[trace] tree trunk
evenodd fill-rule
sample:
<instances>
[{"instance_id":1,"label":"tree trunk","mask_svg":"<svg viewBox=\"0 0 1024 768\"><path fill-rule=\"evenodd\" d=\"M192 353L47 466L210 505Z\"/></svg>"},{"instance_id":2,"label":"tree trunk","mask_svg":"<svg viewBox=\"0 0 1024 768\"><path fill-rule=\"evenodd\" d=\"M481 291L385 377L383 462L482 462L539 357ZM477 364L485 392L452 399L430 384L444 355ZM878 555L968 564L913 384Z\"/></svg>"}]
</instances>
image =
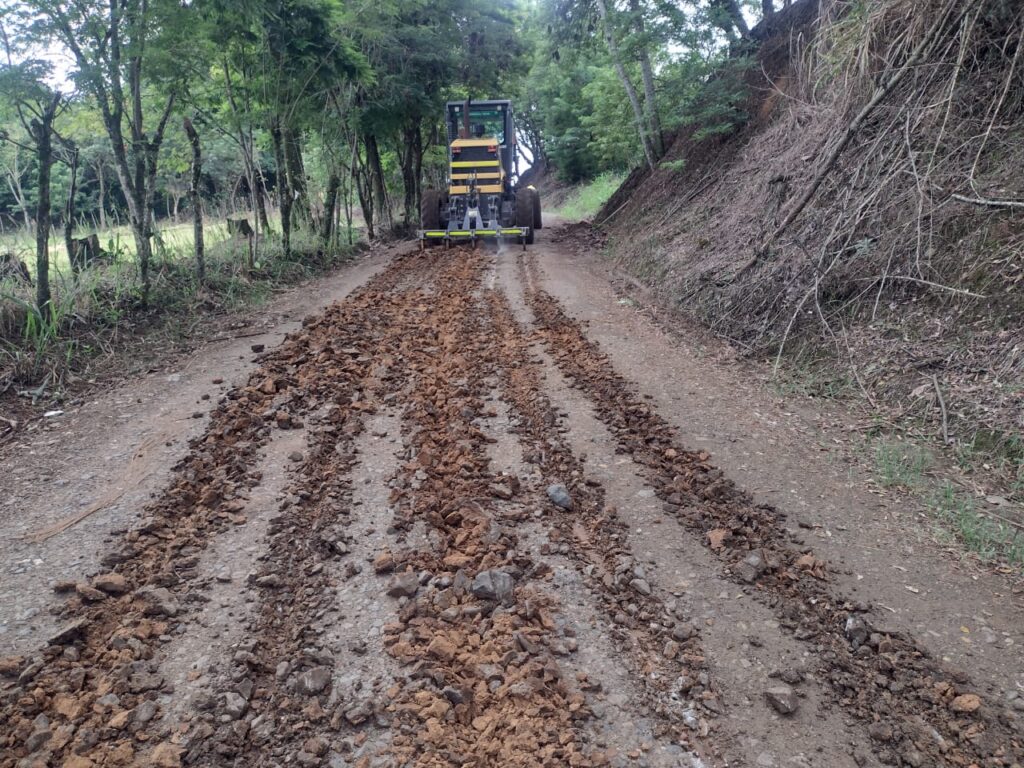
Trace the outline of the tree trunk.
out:
<instances>
[{"instance_id":1,"label":"tree trunk","mask_svg":"<svg viewBox=\"0 0 1024 768\"><path fill-rule=\"evenodd\" d=\"M292 191L295 209L301 223L307 226L313 222L305 175L304 164L302 159L299 139L294 129L283 129L282 135L289 185Z\"/></svg>"},{"instance_id":2,"label":"tree trunk","mask_svg":"<svg viewBox=\"0 0 1024 768\"><path fill-rule=\"evenodd\" d=\"M403 137L404 151L400 152L402 168L404 199L404 226L409 227L414 226L419 214L419 202L422 159L422 135L419 118L403 129Z\"/></svg>"},{"instance_id":3,"label":"tree trunk","mask_svg":"<svg viewBox=\"0 0 1024 768\"><path fill-rule=\"evenodd\" d=\"M367 238L371 241L375 239L372 197L360 154L358 137L354 135L351 140L352 148L352 156L351 171L352 183L355 188L367 230Z\"/></svg>"},{"instance_id":4,"label":"tree trunk","mask_svg":"<svg viewBox=\"0 0 1024 768\"><path fill-rule=\"evenodd\" d=\"M104 230L107 228L106 217L106 193L105 168L102 163L94 167L96 171L99 188L99 222L100 228Z\"/></svg>"},{"instance_id":5,"label":"tree trunk","mask_svg":"<svg viewBox=\"0 0 1024 768\"><path fill-rule=\"evenodd\" d=\"M77 260L74 255L74 246L73 242L75 207L75 198L77 182L78 162L79 154L77 148L71 147L70 152L70 181L64 216L64 238L65 246L72 272L77 275Z\"/></svg>"},{"instance_id":6,"label":"tree trunk","mask_svg":"<svg viewBox=\"0 0 1024 768\"><path fill-rule=\"evenodd\" d=\"M324 251L328 250L333 231L340 184L340 178L337 170L332 168L329 175L326 193L320 234L322 247Z\"/></svg>"},{"instance_id":7,"label":"tree trunk","mask_svg":"<svg viewBox=\"0 0 1024 768\"><path fill-rule=\"evenodd\" d=\"M265 178L261 168L257 163L255 169L255 174L258 184L258 190L256 194L257 217L261 231L266 237L270 232L270 227L266 205L267 190Z\"/></svg>"},{"instance_id":8,"label":"tree trunk","mask_svg":"<svg viewBox=\"0 0 1024 768\"><path fill-rule=\"evenodd\" d=\"M650 56L643 11L639 0L630 0L630 6L634 25L638 39L638 58L640 63L645 97L644 103L651 144L656 159L660 159L664 154L663 138L659 111L657 103L653 71Z\"/></svg>"},{"instance_id":9,"label":"tree trunk","mask_svg":"<svg viewBox=\"0 0 1024 768\"><path fill-rule=\"evenodd\" d=\"M276 176L282 232L282 249L284 259L289 259L291 255L291 219L292 193L289 187L285 162L285 154L282 139L282 133L279 122L275 117L271 126L271 133L274 150L276 170Z\"/></svg>"},{"instance_id":10,"label":"tree trunk","mask_svg":"<svg viewBox=\"0 0 1024 768\"><path fill-rule=\"evenodd\" d=\"M205 280L205 264L203 215L200 191L202 168L201 146L199 136L190 119L186 116L183 120L183 126L191 145L192 154L191 171L191 178L189 194L193 212L194 245L197 279L201 286Z\"/></svg>"},{"instance_id":11,"label":"tree trunk","mask_svg":"<svg viewBox=\"0 0 1024 768\"><path fill-rule=\"evenodd\" d=\"M774 6L773 0L762 0L762 9L764 18L769 18L773 16L775 11Z\"/></svg>"},{"instance_id":12,"label":"tree trunk","mask_svg":"<svg viewBox=\"0 0 1024 768\"><path fill-rule=\"evenodd\" d=\"M646 127L646 122L637 92L625 69L617 44L614 38L608 13L606 0L595 0L602 23L603 31L607 48L617 73L631 104L645 158L651 170L655 169L655 158Z\"/></svg>"},{"instance_id":13,"label":"tree trunk","mask_svg":"<svg viewBox=\"0 0 1024 768\"><path fill-rule=\"evenodd\" d=\"M380 226L392 229L393 225L387 198L386 188L376 135L370 134L363 137L367 154L367 164L370 175L374 213L374 217Z\"/></svg>"},{"instance_id":14,"label":"tree trunk","mask_svg":"<svg viewBox=\"0 0 1024 768\"><path fill-rule=\"evenodd\" d=\"M61 98L60 94L55 94L38 119L33 119L31 126L36 144L38 173L37 182L36 243L36 305L40 315L48 322L52 317L51 295L49 277L49 257L48 244L51 224L50 205L50 182L53 159L52 140L53 136L52 127Z\"/></svg>"},{"instance_id":15,"label":"tree trunk","mask_svg":"<svg viewBox=\"0 0 1024 768\"><path fill-rule=\"evenodd\" d=\"M738 0L724 0L723 4L729 17L741 36L745 38L749 37L750 31L749 27L739 5Z\"/></svg>"}]
</instances>

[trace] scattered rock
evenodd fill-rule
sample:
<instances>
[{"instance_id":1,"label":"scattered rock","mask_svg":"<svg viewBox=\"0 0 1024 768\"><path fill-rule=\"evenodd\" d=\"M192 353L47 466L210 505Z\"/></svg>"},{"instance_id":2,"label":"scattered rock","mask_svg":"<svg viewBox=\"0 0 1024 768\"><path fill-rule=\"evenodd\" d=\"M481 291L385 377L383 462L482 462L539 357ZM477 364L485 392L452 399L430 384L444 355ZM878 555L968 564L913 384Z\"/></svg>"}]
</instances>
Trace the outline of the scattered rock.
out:
<instances>
[{"instance_id":1,"label":"scattered rock","mask_svg":"<svg viewBox=\"0 0 1024 768\"><path fill-rule=\"evenodd\" d=\"M76 587L76 592L85 602L100 602L108 597L107 593L87 584L78 584Z\"/></svg>"},{"instance_id":2,"label":"scattered rock","mask_svg":"<svg viewBox=\"0 0 1024 768\"><path fill-rule=\"evenodd\" d=\"M159 744L150 755L148 764L154 768L180 768L182 748L167 742Z\"/></svg>"},{"instance_id":3,"label":"scattered rock","mask_svg":"<svg viewBox=\"0 0 1024 768\"><path fill-rule=\"evenodd\" d=\"M510 574L496 568L479 572L471 584L470 590L473 595L480 599L500 602L507 605L512 603L513 598L514 580Z\"/></svg>"},{"instance_id":4,"label":"scattered rock","mask_svg":"<svg viewBox=\"0 0 1024 768\"><path fill-rule=\"evenodd\" d=\"M0 676L5 677L17 677L25 665L25 658L21 656L11 656L13 657L0 658Z\"/></svg>"},{"instance_id":5,"label":"scattered rock","mask_svg":"<svg viewBox=\"0 0 1024 768\"><path fill-rule=\"evenodd\" d=\"M416 594L419 587L419 579L418 574L410 571L395 574L390 580L386 595L393 597L410 597Z\"/></svg>"},{"instance_id":6,"label":"scattered rock","mask_svg":"<svg viewBox=\"0 0 1024 768\"><path fill-rule=\"evenodd\" d=\"M49 645L66 645L74 642L84 636L85 630L88 625L88 619L81 618L65 626L47 640Z\"/></svg>"},{"instance_id":7,"label":"scattered rock","mask_svg":"<svg viewBox=\"0 0 1024 768\"><path fill-rule=\"evenodd\" d=\"M882 743L888 743L892 741L893 737L893 730L890 726L880 722L875 722L868 726L868 730L869 736L875 741Z\"/></svg>"},{"instance_id":8,"label":"scattered rock","mask_svg":"<svg viewBox=\"0 0 1024 768\"><path fill-rule=\"evenodd\" d=\"M782 715L789 715L795 712L798 707L798 699L793 689L788 686L778 686L770 688L765 691L766 698L773 708Z\"/></svg>"},{"instance_id":9,"label":"scattered rock","mask_svg":"<svg viewBox=\"0 0 1024 768\"><path fill-rule=\"evenodd\" d=\"M395 569L396 564L393 554L389 551L384 551L377 555L373 562L374 571L379 574L390 573Z\"/></svg>"},{"instance_id":10,"label":"scattered rock","mask_svg":"<svg viewBox=\"0 0 1024 768\"><path fill-rule=\"evenodd\" d=\"M718 551L723 547L725 542L730 537L730 530L719 528L708 531L707 536L709 545L713 550Z\"/></svg>"},{"instance_id":11,"label":"scattered rock","mask_svg":"<svg viewBox=\"0 0 1024 768\"><path fill-rule=\"evenodd\" d=\"M229 691L224 694L224 701L223 712L233 720L239 719L245 714L248 709L248 703L244 697L233 691Z\"/></svg>"},{"instance_id":12,"label":"scattered rock","mask_svg":"<svg viewBox=\"0 0 1024 768\"><path fill-rule=\"evenodd\" d=\"M865 621L860 616L850 615L845 623L844 632L852 647L855 650L865 643L871 634Z\"/></svg>"},{"instance_id":13,"label":"scattered rock","mask_svg":"<svg viewBox=\"0 0 1024 768\"><path fill-rule=\"evenodd\" d=\"M950 704L950 709L955 712L963 714L968 714L977 711L980 707L982 702L978 695L969 693L960 695L954 698Z\"/></svg>"},{"instance_id":14,"label":"scattered rock","mask_svg":"<svg viewBox=\"0 0 1024 768\"><path fill-rule=\"evenodd\" d=\"M112 572L95 576L92 581L92 585L97 589L111 595L117 596L125 594L130 590L125 577L117 573Z\"/></svg>"},{"instance_id":15,"label":"scattered rock","mask_svg":"<svg viewBox=\"0 0 1024 768\"><path fill-rule=\"evenodd\" d=\"M687 622L680 622L675 625L672 630L672 635L673 639L680 642L684 642L692 637L697 636L697 629L691 624Z\"/></svg>"},{"instance_id":16,"label":"scattered rock","mask_svg":"<svg viewBox=\"0 0 1024 768\"><path fill-rule=\"evenodd\" d=\"M651 593L651 588L648 582L642 578L637 578L630 581L630 586L639 593L645 596L649 596Z\"/></svg>"},{"instance_id":17,"label":"scattered rock","mask_svg":"<svg viewBox=\"0 0 1024 768\"><path fill-rule=\"evenodd\" d=\"M136 591L136 596L142 600L144 614L150 616L163 616L172 617L176 616L179 610L179 606L172 592L164 587L151 588L147 587Z\"/></svg>"},{"instance_id":18,"label":"scattered rock","mask_svg":"<svg viewBox=\"0 0 1024 768\"><path fill-rule=\"evenodd\" d=\"M736 569L737 575L747 583L751 583L758 579L767 569L767 565L763 556L759 551L751 551L739 564Z\"/></svg>"},{"instance_id":19,"label":"scattered rock","mask_svg":"<svg viewBox=\"0 0 1024 768\"><path fill-rule=\"evenodd\" d=\"M331 682L331 672L329 668L325 666L318 666L305 671L298 678L296 684L297 692L307 695L315 695L325 690Z\"/></svg>"},{"instance_id":20,"label":"scattered rock","mask_svg":"<svg viewBox=\"0 0 1024 768\"><path fill-rule=\"evenodd\" d=\"M556 483L548 486L547 491L548 498L557 506L566 510L571 510L573 505L572 499L565 485L560 483Z\"/></svg>"}]
</instances>

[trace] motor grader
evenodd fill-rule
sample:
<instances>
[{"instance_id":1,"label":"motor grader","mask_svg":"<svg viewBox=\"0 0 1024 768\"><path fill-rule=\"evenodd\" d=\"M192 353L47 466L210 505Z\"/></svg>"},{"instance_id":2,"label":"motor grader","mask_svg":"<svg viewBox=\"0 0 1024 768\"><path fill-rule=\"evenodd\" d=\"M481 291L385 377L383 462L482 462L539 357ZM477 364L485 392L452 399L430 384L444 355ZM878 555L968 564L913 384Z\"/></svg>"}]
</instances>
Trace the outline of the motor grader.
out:
<instances>
[{"instance_id":1,"label":"motor grader","mask_svg":"<svg viewBox=\"0 0 1024 768\"><path fill-rule=\"evenodd\" d=\"M520 186L517 171L517 138L511 101L507 100L449 101L446 108L449 166L447 190L427 189L421 195L421 228L418 233L422 245L468 242L474 245L482 239L511 239L525 246L534 242L534 232L542 227L541 202L537 190L531 186Z\"/></svg>"}]
</instances>

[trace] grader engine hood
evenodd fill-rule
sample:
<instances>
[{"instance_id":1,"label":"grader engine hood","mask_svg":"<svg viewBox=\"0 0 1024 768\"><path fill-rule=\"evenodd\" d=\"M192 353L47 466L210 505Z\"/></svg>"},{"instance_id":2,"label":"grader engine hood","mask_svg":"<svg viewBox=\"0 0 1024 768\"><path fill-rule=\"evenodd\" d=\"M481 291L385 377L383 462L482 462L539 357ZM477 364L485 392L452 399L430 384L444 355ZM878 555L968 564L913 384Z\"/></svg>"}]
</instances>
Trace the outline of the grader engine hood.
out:
<instances>
[{"instance_id":1,"label":"grader engine hood","mask_svg":"<svg viewBox=\"0 0 1024 768\"><path fill-rule=\"evenodd\" d=\"M501 194L504 188L505 174L498 151L496 140L486 139L455 139L450 146L451 158L449 195L470 194L472 186L481 194Z\"/></svg>"}]
</instances>

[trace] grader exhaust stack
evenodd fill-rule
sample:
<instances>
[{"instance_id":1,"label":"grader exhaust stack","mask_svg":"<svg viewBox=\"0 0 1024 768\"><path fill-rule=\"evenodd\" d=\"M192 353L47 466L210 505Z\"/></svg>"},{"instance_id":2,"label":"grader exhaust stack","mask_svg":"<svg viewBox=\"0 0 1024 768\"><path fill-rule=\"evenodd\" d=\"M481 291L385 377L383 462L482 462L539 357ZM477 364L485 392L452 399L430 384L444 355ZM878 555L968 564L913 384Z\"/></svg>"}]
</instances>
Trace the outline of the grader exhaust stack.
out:
<instances>
[{"instance_id":1,"label":"grader exhaust stack","mask_svg":"<svg viewBox=\"0 0 1024 768\"><path fill-rule=\"evenodd\" d=\"M532 186L520 187L516 170L516 132L510 100L488 100L484 101L447 102L446 118L449 147L448 190L427 189L423 192L421 202L421 228L418 233L422 245L464 242L476 243L480 239L512 239L525 245L534 243L534 232L542 226L540 195Z\"/></svg>"}]
</instances>

